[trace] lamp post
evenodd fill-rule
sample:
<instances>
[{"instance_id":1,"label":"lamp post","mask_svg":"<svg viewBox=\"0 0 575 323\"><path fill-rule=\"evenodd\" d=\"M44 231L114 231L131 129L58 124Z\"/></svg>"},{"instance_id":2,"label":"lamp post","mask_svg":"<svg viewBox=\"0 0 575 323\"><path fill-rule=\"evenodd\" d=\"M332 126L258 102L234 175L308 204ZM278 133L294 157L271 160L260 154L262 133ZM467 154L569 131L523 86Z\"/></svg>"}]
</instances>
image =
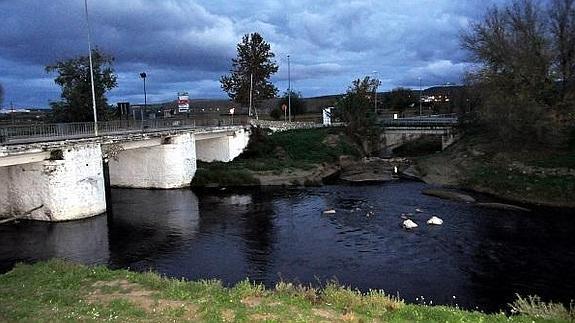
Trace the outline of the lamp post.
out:
<instances>
[{"instance_id":1,"label":"lamp post","mask_svg":"<svg viewBox=\"0 0 575 323\"><path fill-rule=\"evenodd\" d=\"M291 72L290 59L290 55L287 55L288 61L288 119L290 123L291 121Z\"/></svg>"},{"instance_id":2,"label":"lamp post","mask_svg":"<svg viewBox=\"0 0 575 323\"><path fill-rule=\"evenodd\" d=\"M88 8L87 0L85 0L85 13L87 29L88 43L89 54L90 76L91 85L92 103L94 123L94 136L98 136L97 112L96 105L95 88L94 83L93 62L92 58L91 39L90 25L89 21Z\"/></svg>"},{"instance_id":3,"label":"lamp post","mask_svg":"<svg viewBox=\"0 0 575 323\"><path fill-rule=\"evenodd\" d=\"M419 116L423 115L422 114L422 92L421 77L418 77L419 83Z\"/></svg>"},{"instance_id":4,"label":"lamp post","mask_svg":"<svg viewBox=\"0 0 575 323\"><path fill-rule=\"evenodd\" d=\"M141 72L143 73L140 73L140 76L143 80L144 99L144 108L141 109L141 123L143 129L144 115L144 110L147 106L147 102L146 83L146 79L147 75L145 72Z\"/></svg>"},{"instance_id":5,"label":"lamp post","mask_svg":"<svg viewBox=\"0 0 575 323\"><path fill-rule=\"evenodd\" d=\"M374 80L376 81L374 89L374 113L377 114L377 90L379 83L378 77L378 73L377 71L373 71L372 74L374 74Z\"/></svg>"}]
</instances>

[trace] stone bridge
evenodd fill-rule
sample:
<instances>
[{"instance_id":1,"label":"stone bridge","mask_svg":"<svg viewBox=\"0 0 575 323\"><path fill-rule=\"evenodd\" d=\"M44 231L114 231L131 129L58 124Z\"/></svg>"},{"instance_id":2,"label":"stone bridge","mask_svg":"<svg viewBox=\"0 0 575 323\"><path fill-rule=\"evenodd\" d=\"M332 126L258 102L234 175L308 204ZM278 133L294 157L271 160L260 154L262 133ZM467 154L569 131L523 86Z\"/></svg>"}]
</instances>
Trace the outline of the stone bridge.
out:
<instances>
[{"instance_id":1,"label":"stone bridge","mask_svg":"<svg viewBox=\"0 0 575 323\"><path fill-rule=\"evenodd\" d=\"M26 218L47 221L62 221L84 218L104 213L106 209L105 182L105 167L109 172L110 186L155 189L171 189L189 186L196 171L196 161L230 161L239 155L247 145L249 138L249 130L244 126L229 126L182 129L167 129L150 132L130 132L83 138L54 140L37 142L15 143L0 145L0 217L17 216L34 209Z\"/></svg>"},{"instance_id":2,"label":"stone bridge","mask_svg":"<svg viewBox=\"0 0 575 323\"><path fill-rule=\"evenodd\" d=\"M427 136L440 136L442 141L442 150L446 148L457 140L457 135L455 127L458 123L457 118L451 117L449 118L413 118L391 119L383 120L381 124L384 130L381 136L383 146L386 150L391 151L408 142Z\"/></svg>"}]
</instances>

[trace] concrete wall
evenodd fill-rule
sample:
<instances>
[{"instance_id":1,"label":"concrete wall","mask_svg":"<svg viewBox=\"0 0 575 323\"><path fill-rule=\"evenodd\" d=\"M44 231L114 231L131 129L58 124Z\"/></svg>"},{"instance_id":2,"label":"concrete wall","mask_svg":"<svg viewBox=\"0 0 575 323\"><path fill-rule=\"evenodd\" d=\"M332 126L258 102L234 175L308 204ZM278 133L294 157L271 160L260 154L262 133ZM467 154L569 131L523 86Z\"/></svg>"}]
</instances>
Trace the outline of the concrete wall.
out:
<instances>
[{"instance_id":1,"label":"concrete wall","mask_svg":"<svg viewBox=\"0 0 575 323\"><path fill-rule=\"evenodd\" d=\"M57 159L18 165L2 167L0 169L0 181L3 185L0 191L5 198L0 198L0 215L9 216L21 214L37 207L43 206L28 217L35 220L52 221L62 221L79 219L105 213L106 207L101 149L99 144L75 144L62 149Z\"/></svg>"},{"instance_id":2,"label":"concrete wall","mask_svg":"<svg viewBox=\"0 0 575 323\"><path fill-rule=\"evenodd\" d=\"M155 188L164 189L179 188L189 186L196 170L196 148L193 133L172 136L164 139L161 145L156 146L131 149L120 151L116 158L109 159L110 181L111 185L118 187L141 188Z\"/></svg>"},{"instance_id":3,"label":"concrete wall","mask_svg":"<svg viewBox=\"0 0 575 323\"><path fill-rule=\"evenodd\" d=\"M229 133L222 133L220 136L203 139L198 138L196 142L196 156L198 160L208 162L217 161L228 162L240 155L248 144L250 134L249 130L243 129L233 131L233 134Z\"/></svg>"}]
</instances>

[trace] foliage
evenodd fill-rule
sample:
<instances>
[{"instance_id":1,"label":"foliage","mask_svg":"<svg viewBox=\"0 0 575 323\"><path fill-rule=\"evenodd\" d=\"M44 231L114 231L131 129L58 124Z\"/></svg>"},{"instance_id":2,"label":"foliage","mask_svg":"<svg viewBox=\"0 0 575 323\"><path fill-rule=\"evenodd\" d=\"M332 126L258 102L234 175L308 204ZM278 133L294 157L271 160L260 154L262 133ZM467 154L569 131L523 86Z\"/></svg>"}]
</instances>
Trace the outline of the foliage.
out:
<instances>
[{"instance_id":1,"label":"foliage","mask_svg":"<svg viewBox=\"0 0 575 323\"><path fill-rule=\"evenodd\" d=\"M55 83L61 87L62 91L61 95L62 101L51 103L54 120L60 122L84 122L93 120L93 115L92 94L91 89L89 56L79 56L74 58L59 61L54 64L46 66L46 71L50 73L57 71L58 75L55 79ZM107 117L107 111L108 105L105 93L117 86L117 79L114 74L113 65L113 57L95 48L92 53L94 81L94 85L96 101L97 115L99 120L105 120Z\"/></svg>"},{"instance_id":2,"label":"foliage","mask_svg":"<svg viewBox=\"0 0 575 323\"><path fill-rule=\"evenodd\" d=\"M291 90L291 96L292 97L288 96L288 90L284 94L279 100L276 108L275 108L270 112L270 116L276 120L283 118L287 115L289 117L290 110L293 121L297 115L306 114L306 104L302 97L301 93ZM285 113L282 108L283 104L287 107ZM290 105L291 100L291 109L289 109Z\"/></svg>"},{"instance_id":3,"label":"foliage","mask_svg":"<svg viewBox=\"0 0 575 323\"><path fill-rule=\"evenodd\" d=\"M364 154L368 155L379 148L379 136L380 132L373 107L372 100L379 81L366 76L363 80L358 79L353 81L352 85L341 99L338 100L334 114L336 118L346 123L346 133L352 140L362 147Z\"/></svg>"},{"instance_id":4,"label":"foliage","mask_svg":"<svg viewBox=\"0 0 575 323\"><path fill-rule=\"evenodd\" d=\"M480 120L503 140L509 143L537 143L558 144L565 141L564 131L574 120L565 116L575 109L573 98L575 94L572 84L573 80L572 70L575 62L575 40L565 35L574 35L575 26L570 24L574 21L575 7L572 0L554 0L548 11L539 4L529 0L515 0L508 6L503 8L493 7L486 14L483 21L473 24L470 31L462 35L462 45L469 50L476 62L481 63L481 68L469 77L469 82L482 93L482 106L479 112Z\"/></svg>"},{"instance_id":5,"label":"foliage","mask_svg":"<svg viewBox=\"0 0 575 323\"><path fill-rule=\"evenodd\" d=\"M417 103L419 98L419 94L416 95L412 90L405 88L399 87L392 90L392 91L385 95L384 104L387 108L395 110L402 116L407 108L412 107Z\"/></svg>"},{"instance_id":6,"label":"foliage","mask_svg":"<svg viewBox=\"0 0 575 323\"><path fill-rule=\"evenodd\" d=\"M554 320L575 321L575 308L572 303L568 310L563 304L550 302L550 303L543 302L539 296L529 296L524 298L519 295L516 295L516 299L510 306L513 313L519 313L542 319Z\"/></svg>"},{"instance_id":7,"label":"foliage","mask_svg":"<svg viewBox=\"0 0 575 323\"><path fill-rule=\"evenodd\" d=\"M224 186L236 186L255 185L259 185L259 181L248 172L246 170L236 169L228 169L220 163L215 163L207 165L202 163L197 166L199 166L195 174L191 184L194 187L204 187L212 183L217 183Z\"/></svg>"},{"instance_id":8,"label":"foliage","mask_svg":"<svg viewBox=\"0 0 575 323\"><path fill-rule=\"evenodd\" d=\"M543 322L542 317L522 315L487 314L462 310L454 307L405 304L403 301L379 291L371 291L364 293L332 283L321 289L280 281L274 289L266 289L261 285L244 280L231 287L224 287L220 281L214 280L189 281L167 278L151 272L140 273L123 270L111 270L103 266L89 267L56 260L30 265L18 265L11 271L0 276L0 321L49 322L73 321L90 322L113 321L133 322L148 321L155 322L178 321L237 321L241 322L264 321L299 321L303 322L338 321L370 322L374 321L397 322ZM547 318L551 320L563 320L565 316L555 316L553 311Z\"/></svg>"},{"instance_id":9,"label":"foliage","mask_svg":"<svg viewBox=\"0 0 575 323\"><path fill-rule=\"evenodd\" d=\"M277 72L278 67L273 59L275 55L270 49L270 45L257 33L253 33L244 35L241 42L237 46L237 58L232 59L232 68L229 75L225 75L220 78L221 87L228 95L234 101L245 106L249 105L250 91L250 79L253 75L253 102L254 106L258 106L261 100L272 98L276 96L278 90L269 80L271 75Z\"/></svg>"},{"instance_id":10,"label":"foliage","mask_svg":"<svg viewBox=\"0 0 575 323\"><path fill-rule=\"evenodd\" d=\"M284 168L300 168L304 169L308 168L314 164L336 161L340 155L347 155L358 156L357 150L344 140L340 134L341 130L337 129L304 129L284 131L271 134L262 128L252 128L252 134L246 150L235 160L231 163L231 167L239 165L255 171L264 170L280 170ZM325 142L329 135L337 138L335 145L329 145Z\"/></svg>"}]
</instances>

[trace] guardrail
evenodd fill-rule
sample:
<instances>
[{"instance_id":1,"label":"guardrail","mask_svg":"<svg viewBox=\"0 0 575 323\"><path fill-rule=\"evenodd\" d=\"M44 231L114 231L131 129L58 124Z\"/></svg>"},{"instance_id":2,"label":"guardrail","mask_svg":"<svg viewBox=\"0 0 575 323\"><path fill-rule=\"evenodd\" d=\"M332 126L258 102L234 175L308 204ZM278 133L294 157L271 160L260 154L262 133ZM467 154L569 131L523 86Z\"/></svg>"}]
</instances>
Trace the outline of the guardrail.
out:
<instances>
[{"instance_id":1,"label":"guardrail","mask_svg":"<svg viewBox=\"0 0 575 323\"><path fill-rule=\"evenodd\" d=\"M381 126L402 126L415 127L420 126L424 127L439 126L453 126L458 124L458 118L452 117L445 117L441 118L433 117L427 117L423 118L412 118L390 119L385 119L380 121Z\"/></svg>"},{"instance_id":2,"label":"guardrail","mask_svg":"<svg viewBox=\"0 0 575 323\"><path fill-rule=\"evenodd\" d=\"M34 124L26 125L0 126L0 143L23 143L30 142L95 137L94 122L78 122L76 123ZM98 122L98 135L110 135L128 133L155 132L170 129L186 129L238 125L246 124L245 118L226 118L205 120L188 119L153 119L141 121L133 120L119 120L102 122Z\"/></svg>"}]
</instances>

